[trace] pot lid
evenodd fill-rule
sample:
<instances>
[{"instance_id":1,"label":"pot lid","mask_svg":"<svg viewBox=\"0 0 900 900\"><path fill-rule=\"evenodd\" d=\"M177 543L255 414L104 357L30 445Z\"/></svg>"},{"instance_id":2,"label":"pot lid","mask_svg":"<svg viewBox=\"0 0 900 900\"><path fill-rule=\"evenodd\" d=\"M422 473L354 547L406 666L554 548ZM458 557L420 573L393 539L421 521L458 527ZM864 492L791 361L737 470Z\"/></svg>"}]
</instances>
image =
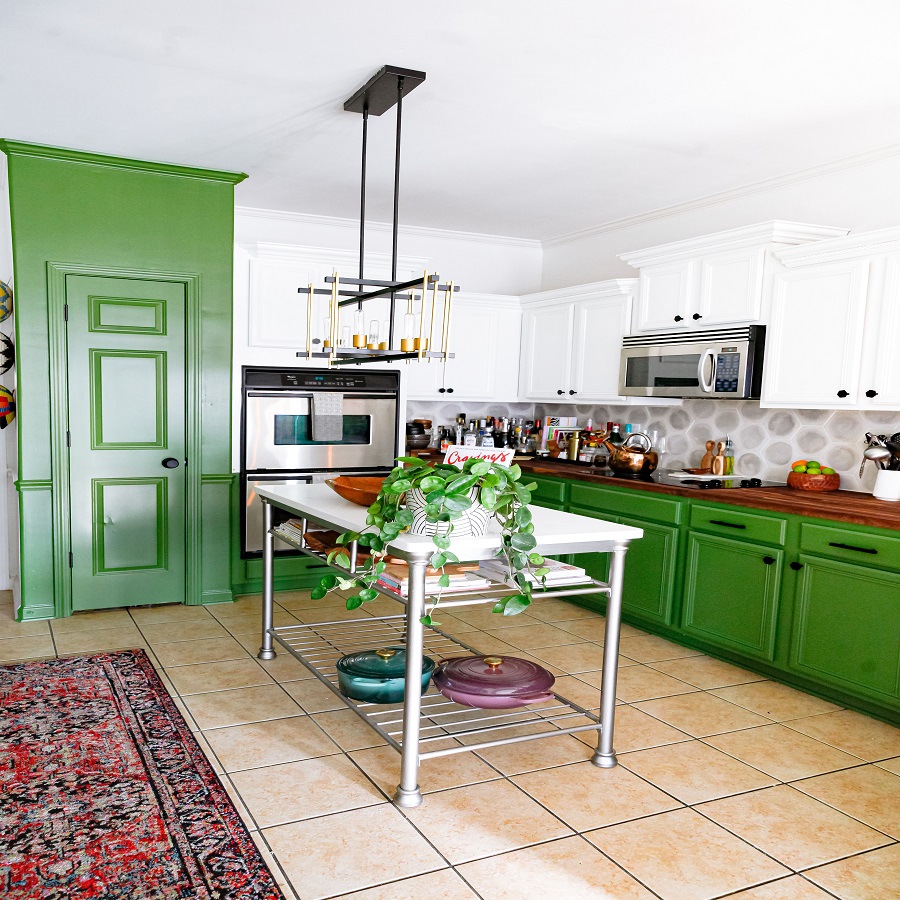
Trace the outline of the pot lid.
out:
<instances>
[{"instance_id":1,"label":"pot lid","mask_svg":"<svg viewBox=\"0 0 900 900\"><path fill-rule=\"evenodd\" d=\"M345 674L359 676L378 678L392 678L405 676L407 655L405 648L395 646L367 650L343 656L337 662L337 669ZM423 657L423 672L432 670L435 665L433 660L428 657Z\"/></svg>"},{"instance_id":2,"label":"pot lid","mask_svg":"<svg viewBox=\"0 0 900 900\"><path fill-rule=\"evenodd\" d=\"M475 695L514 696L524 696L548 691L555 682L554 676L541 666L533 662L512 656L487 656L461 657L444 660L435 668L434 679L436 685Z\"/></svg>"}]
</instances>

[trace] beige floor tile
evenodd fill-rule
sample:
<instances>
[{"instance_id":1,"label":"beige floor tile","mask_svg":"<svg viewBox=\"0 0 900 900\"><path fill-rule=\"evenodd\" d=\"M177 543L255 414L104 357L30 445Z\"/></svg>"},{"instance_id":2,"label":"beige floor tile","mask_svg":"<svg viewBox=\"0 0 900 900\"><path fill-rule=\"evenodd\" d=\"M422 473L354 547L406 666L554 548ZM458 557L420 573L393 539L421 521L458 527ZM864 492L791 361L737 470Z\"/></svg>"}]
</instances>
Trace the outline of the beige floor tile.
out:
<instances>
[{"instance_id":1,"label":"beige floor tile","mask_svg":"<svg viewBox=\"0 0 900 900\"><path fill-rule=\"evenodd\" d=\"M806 877L845 900L897 900L900 881L900 843L811 870L805 873Z\"/></svg>"},{"instance_id":2,"label":"beige floor tile","mask_svg":"<svg viewBox=\"0 0 900 900\"><path fill-rule=\"evenodd\" d=\"M0 663L8 663L56 656L56 651L53 640L49 633L35 635L0 639Z\"/></svg>"},{"instance_id":3,"label":"beige floor tile","mask_svg":"<svg viewBox=\"0 0 900 900\"><path fill-rule=\"evenodd\" d=\"M616 695L621 700L628 703L657 698L695 692L695 687L663 673L644 665L636 665L621 668L617 673Z\"/></svg>"},{"instance_id":4,"label":"beige floor tile","mask_svg":"<svg viewBox=\"0 0 900 900\"><path fill-rule=\"evenodd\" d=\"M574 676L567 676L557 677L553 687L554 692L574 702L587 710L599 709L601 695L599 687L589 684Z\"/></svg>"},{"instance_id":5,"label":"beige floor tile","mask_svg":"<svg viewBox=\"0 0 900 900\"><path fill-rule=\"evenodd\" d=\"M277 685L268 684L259 686L188 695L183 702L201 729L210 729L287 717L297 716L301 711L296 703Z\"/></svg>"},{"instance_id":6,"label":"beige floor tile","mask_svg":"<svg viewBox=\"0 0 900 900\"><path fill-rule=\"evenodd\" d=\"M225 638L229 636L223 627L211 616L207 616L205 620L190 620L182 622L170 622L155 624L141 624L140 628L143 635L151 645L155 645L172 642L190 641L213 638Z\"/></svg>"},{"instance_id":7,"label":"beige floor tile","mask_svg":"<svg viewBox=\"0 0 900 900\"><path fill-rule=\"evenodd\" d=\"M701 652L675 643L664 638L654 635L646 635L635 637L623 637L620 642L620 651L623 655L640 662L647 663L678 658L701 656Z\"/></svg>"},{"instance_id":8,"label":"beige floor tile","mask_svg":"<svg viewBox=\"0 0 900 900\"><path fill-rule=\"evenodd\" d=\"M560 599L541 599L539 594L536 594L532 607L528 610L528 614L541 621L554 623L579 619L596 617L600 615L594 611Z\"/></svg>"},{"instance_id":9,"label":"beige floor tile","mask_svg":"<svg viewBox=\"0 0 900 900\"><path fill-rule=\"evenodd\" d=\"M215 620L232 635L254 634L261 635L261 615L248 614L227 617ZM273 623L275 627L291 626L300 624L293 614L276 607L273 611Z\"/></svg>"},{"instance_id":10,"label":"beige floor tile","mask_svg":"<svg viewBox=\"0 0 900 900\"><path fill-rule=\"evenodd\" d=\"M895 757L897 758L882 761L877 764L878 766L894 773L895 774L900 775L900 757Z\"/></svg>"},{"instance_id":11,"label":"beige floor tile","mask_svg":"<svg viewBox=\"0 0 900 900\"><path fill-rule=\"evenodd\" d=\"M54 635L56 651L60 656L120 649L146 648L147 643L135 625L131 624L126 626L119 626L94 630L78 630Z\"/></svg>"},{"instance_id":12,"label":"beige floor tile","mask_svg":"<svg viewBox=\"0 0 900 900\"><path fill-rule=\"evenodd\" d=\"M459 867L459 871L476 889L485 900L522 900L526 898L553 897L571 900L651 900L653 895L581 837L574 836L465 864Z\"/></svg>"},{"instance_id":13,"label":"beige floor tile","mask_svg":"<svg viewBox=\"0 0 900 900\"><path fill-rule=\"evenodd\" d=\"M696 807L699 811L769 855L795 870L805 869L878 847L889 842L889 838L842 813L801 793L788 784L710 802Z\"/></svg>"},{"instance_id":14,"label":"beige floor tile","mask_svg":"<svg viewBox=\"0 0 900 900\"><path fill-rule=\"evenodd\" d=\"M704 738L705 742L782 781L790 781L844 768L859 765L862 761L858 758L778 724L774 724Z\"/></svg>"},{"instance_id":15,"label":"beige floor tile","mask_svg":"<svg viewBox=\"0 0 900 900\"><path fill-rule=\"evenodd\" d=\"M279 682L285 683L293 681L311 679L315 677L310 670L289 653L279 648L276 657L270 660L261 660L257 658L259 643L258 639L248 647L241 641L240 636L235 636L236 640L244 646L262 668L274 679Z\"/></svg>"},{"instance_id":16,"label":"beige floor tile","mask_svg":"<svg viewBox=\"0 0 900 900\"><path fill-rule=\"evenodd\" d=\"M770 680L715 689L711 693L775 721L781 721L817 715L840 710L839 706L782 684Z\"/></svg>"},{"instance_id":17,"label":"beige floor tile","mask_svg":"<svg viewBox=\"0 0 900 900\"><path fill-rule=\"evenodd\" d=\"M55 635L60 635L75 631L105 629L107 628L133 626L133 620L126 609L102 610L75 612L69 617L50 620L51 629Z\"/></svg>"},{"instance_id":18,"label":"beige floor tile","mask_svg":"<svg viewBox=\"0 0 900 900\"><path fill-rule=\"evenodd\" d=\"M527 612L512 616L504 616L491 612L492 608L490 604L447 608L447 612L456 618L482 629L491 629L501 627L517 627L540 624L541 620L536 619Z\"/></svg>"},{"instance_id":19,"label":"beige floor tile","mask_svg":"<svg viewBox=\"0 0 900 900\"><path fill-rule=\"evenodd\" d=\"M809 882L803 876L794 875L787 878L782 879L744 891L729 896L728 900L833 900L832 896Z\"/></svg>"},{"instance_id":20,"label":"beige floor tile","mask_svg":"<svg viewBox=\"0 0 900 900\"><path fill-rule=\"evenodd\" d=\"M653 668L670 675L704 690L732 685L765 680L765 676L760 675L708 656L695 656L684 658L658 661L648 664Z\"/></svg>"},{"instance_id":21,"label":"beige floor tile","mask_svg":"<svg viewBox=\"0 0 900 900\"><path fill-rule=\"evenodd\" d=\"M261 593L256 595L240 595L233 602L219 603L208 607L210 614L220 621L237 616L254 615L261 619L262 601ZM280 606L278 599L279 595L275 594L275 603Z\"/></svg>"},{"instance_id":22,"label":"beige floor tile","mask_svg":"<svg viewBox=\"0 0 900 900\"><path fill-rule=\"evenodd\" d=\"M339 754L233 773L230 777L249 811L260 828L316 817L384 802L385 798L357 767L345 755Z\"/></svg>"},{"instance_id":23,"label":"beige floor tile","mask_svg":"<svg viewBox=\"0 0 900 900\"><path fill-rule=\"evenodd\" d=\"M294 890L268 846L263 835L259 831L250 833L262 857L265 864L271 873L274 879L288 900L300 900L299 896Z\"/></svg>"},{"instance_id":24,"label":"beige floor tile","mask_svg":"<svg viewBox=\"0 0 900 900\"><path fill-rule=\"evenodd\" d=\"M508 656L515 656L521 658L523 651L495 637L491 634L486 632L474 632L469 634L465 635L465 642L476 649L479 653L487 655Z\"/></svg>"},{"instance_id":25,"label":"beige floor tile","mask_svg":"<svg viewBox=\"0 0 900 900\"><path fill-rule=\"evenodd\" d=\"M467 642L467 636L473 632L481 630L478 626L464 620L450 613L439 609L433 616L436 628L448 635L457 635L461 637L463 641Z\"/></svg>"},{"instance_id":26,"label":"beige floor tile","mask_svg":"<svg viewBox=\"0 0 900 900\"><path fill-rule=\"evenodd\" d=\"M317 608L297 610L289 614L302 623L310 623L344 621L361 620L367 620L372 618L365 606L347 611L343 599L335 597L330 597ZM283 615L289 615L286 611ZM276 626L280 623L276 621Z\"/></svg>"},{"instance_id":27,"label":"beige floor tile","mask_svg":"<svg viewBox=\"0 0 900 900\"><path fill-rule=\"evenodd\" d=\"M405 604L392 598L381 595L374 600L366 602L363 607L369 615L377 617L392 617L405 615Z\"/></svg>"},{"instance_id":28,"label":"beige floor tile","mask_svg":"<svg viewBox=\"0 0 900 900\"><path fill-rule=\"evenodd\" d=\"M689 735L631 706L619 706L616 710L614 726L614 746L617 752L621 753L690 740ZM587 732L575 736L592 747L597 743L597 735Z\"/></svg>"},{"instance_id":29,"label":"beige floor tile","mask_svg":"<svg viewBox=\"0 0 900 900\"><path fill-rule=\"evenodd\" d=\"M774 779L696 740L619 755L621 764L684 803L690 805L747 791L755 790L774 783Z\"/></svg>"},{"instance_id":30,"label":"beige floor tile","mask_svg":"<svg viewBox=\"0 0 900 900\"><path fill-rule=\"evenodd\" d=\"M249 687L266 684L272 684L272 680L262 668L252 659L234 660L177 667L169 670L169 675L177 691L182 695Z\"/></svg>"},{"instance_id":31,"label":"beige floor tile","mask_svg":"<svg viewBox=\"0 0 900 900\"><path fill-rule=\"evenodd\" d=\"M249 769L275 765L334 754L339 752L337 747L308 716L299 716L210 730L203 733L227 772L231 773Z\"/></svg>"},{"instance_id":32,"label":"beige floor tile","mask_svg":"<svg viewBox=\"0 0 900 900\"><path fill-rule=\"evenodd\" d=\"M452 869L445 869L417 876L398 882L394 882L358 892L343 895L335 900L402 900L402 898L428 898L428 900L467 900L478 897Z\"/></svg>"},{"instance_id":33,"label":"beige floor tile","mask_svg":"<svg viewBox=\"0 0 900 900\"><path fill-rule=\"evenodd\" d=\"M797 789L848 814L900 841L900 777L873 764L852 769L822 775L799 782L794 785Z\"/></svg>"},{"instance_id":34,"label":"beige floor tile","mask_svg":"<svg viewBox=\"0 0 900 900\"><path fill-rule=\"evenodd\" d=\"M601 643L605 643L606 618L598 615L594 617L555 622L556 626L573 634L585 640ZM626 623L620 623L620 638L630 637L645 636L645 632Z\"/></svg>"},{"instance_id":35,"label":"beige floor tile","mask_svg":"<svg viewBox=\"0 0 900 900\"><path fill-rule=\"evenodd\" d=\"M581 642L578 637L551 624L538 624L523 627L499 628L487 631L486 633L519 649L526 650L570 644Z\"/></svg>"},{"instance_id":36,"label":"beige floor tile","mask_svg":"<svg viewBox=\"0 0 900 900\"><path fill-rule=\"evenodd\" d=\"M211 611L214 607L187 605L175 603L155 606L132 607L128 610L135 622L141 626L177 622L183 622L208 621L211 616Z\"/></svg>"},{"instance_id":37,"label":"beige floor tile","mask_svg":"<svg viewBox=\"0 0 900 900\"><path fill-rule=\"evenodd\" d=\"M316 713L313 717L320 727L345 751L357 750L384 744L383 740L376 731L358 717L352 710L345 708L333 711Z\"/></svg>"},{"instance_id":38,"label":"beige floor tile","mask_svg":"<svg viewBox=\"0 0 900 900\"><path fill-rule=\"evenodd\" d=\"M201 730L187 707L181 699L173 695L171 698L176 707L187 725L192 732L198 732Z\"/></svg>"},{"instance_id":39,"label":"beige floor tile","mask_svg":"<svg viewBox=\"0 0 900 900\"><path fill-rule=\"evenodd\" d=\"M18 622L13 618L11 611L4 611L0 616L0 639L18 638L51 634L49 620L41 620Z\"/></svg>"},{"instance_id":40,"label":"beige floor tile","mask_svg":"<svg viewBox=\"0 0 900 900\"><path fill-rule=\"evenodd\" d=\"M258 831L257 826L229 776L223 773L219 773L220 780L242 821L251 833Z\"/></svg>"},{"instance_id":41,"label":"beige floor tile","mask_svg":"<svg viewBox=\"0 0 900 900\"><path fill-rule=\"evenodd\" d=\"M705 900L789 874L787 869L691 809L680 809L590 832L585 836L641 882L666 900Z\"/></svg>"},{"instance_id":42,"label":"beige floor tile","mask_svg":"<svg viewBox=\"0 0 900 900\"><path fill-rule=\"evenodd\" d=\"M648 701L637 704L638 708L696 737L702 737L770 723L771 721L704 692L698 692Z\"/></svg>"},{"instance_id":43,"label":"beige floor tile","mask_svg":"<svg viewBox=\"0 0 900 900\"><path fill-rule=\"evenodd\" d=\"M345 702L316 678L312 678L284 683L284 690L308 713L315 713L346 708Z\"/></svg>"},{"instance_id":44,"label":"beige floor tile","mask_svg":"<svg viewBox=\"0 0 900 900\"><path fill-rule=\"evenodd\" d=\"M445 863L397 809L388 803L266 829L263 834L290 880L301 889L306 900L328 897L447 867Z\"/></svg>"},{"instance_id":45,"label":"beige floor tile","mask_svg":"<svg viewBox=\"0 0 900 900\"><path fill-rule=\"evenodd\" d=\"M596 671L602 669L603 655L603 649L601 645L584 642L534 650L531 655L569 674L577 674L581 672Z\"/></svg>"},{"instance_id":46,"label":"beige floor tile","mask_svg":"<svg viewBox=\"0 0 900 900\"><path fill-rule=\"evenodd\" d=\"M498 780L430 794L424 805L404 811L411 821L452 864L470 861L571 834L570 830L533 800L508 781Z\"/></svg>"},{"instance_id":47,"label":"beige floor tile","mask_svg":"<svg viewBox=\"0 0 900 900\"><path fill-rule=\"evenodd\" d=\"M592 752L590 748L570 735L562 735L487 748L477 751L480 756L505 775L511 775L588 760Z\"/></svg>"},{"instance_id":48,"label":"beige floor tile","mask_svg":"<svg viewBox=\"0 0 900 900\"><path fill-rule=\"evenodd\" d=\"M164 666L172 667L245 658L249 654L240 644L227 634L225 637L182 641L155 645L155 655Z\"/></svg>"},{"instance_id":49,"label":"beige floor tile","mask_svg":"<svg viewBox=\"0 0 900 900\"><path fill-rule=\"evenodd\" d=\"M621 766L602 770L588 761L515 776L511 780L576 831L583 831L646 816L681 807L680 803Z\"/></svg>"},{"instance_id":50,"label":"beige floor tile","mask_svg":"<svg viewBox=\"0 0 900 900\"><path fill-rule=\"evenodd\" d=\"M787 726L868 761L872 762L900 755L900 728L876 720L864 715L848 710L841 711L790 721Z\"/></svg>"},{"instance_id":51,"label":"beige floor tile","mask_svg":"<svg viewBox=\"0 0 900 900\"><path fill-rule=\"evenodd\" d=\"M423 760L420 765L418 778L420 790L427 793L500 778L500 774L471 751ZM350 753L351 757L381 789L388 797L392 797L399 783L401 766L401 755L391 746L383 745ZM445 741L430 742L422 747L423 752L458 743L449 738Z\"/></svg>"}]
</instances>

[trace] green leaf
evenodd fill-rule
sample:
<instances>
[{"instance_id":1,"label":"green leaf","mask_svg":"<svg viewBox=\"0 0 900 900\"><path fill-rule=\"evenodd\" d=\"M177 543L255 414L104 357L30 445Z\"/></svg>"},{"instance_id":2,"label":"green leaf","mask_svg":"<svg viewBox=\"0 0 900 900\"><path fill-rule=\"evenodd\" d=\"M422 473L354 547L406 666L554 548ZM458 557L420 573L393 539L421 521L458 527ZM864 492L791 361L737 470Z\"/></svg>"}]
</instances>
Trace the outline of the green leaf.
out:
<instances>
[{"instance_id":1,"label":"green leaf","mask_svg":"<svg viewBox=\"0 0 900 900\"><path fill-rule=\"evenodd\" d=\"M545 561L544 557L540 553L534 552L529 555L528 559L530 564L539 566L543 564Z\"/></svg>"},{"instance_id":2,"label":"green leaf","mask_svg":"<svg viewBox=\"0 0 900 900\"><path fill-rule=\"evenodd\" d=\"M526 568L528 564L528 557L523 552L514 551L512 555L513 566L518 570L522 570Z\"/></svg>"},{"instance_id":3,"label":"green leaf","mask_svg":"<svg viewBox=\"0 0 900 900\"><path fill-rule=\"evenodd\" d=\"M427 493L434 490L443 488L445 484L444 478L434 475L428 475L419 482L419 486L423 492Z\"/></svg>"},{"instance_id":4,"label":"green leaf","mask_svg":"<svg viewBox=\"0 0 900 900\"><path fill-rule=\"evenodd\" d=\"M337 582L337 576L332 573L329 573L322 576L319 582L319 585L327 590L329 590L335 586Z\"/></svg>"},{"instance_id":5,"label":"green leaf","mask_svg":"<svg viewBox=\"0 0 900 900\"><path fill-rule=\"evenodd\" d=\"M372 551L377 553L383 550L384 544L382 539L379 535L371 534L369 542L369 546Z\"/></svg>"},{"instance_id":6,"label":"green leaf","mask_svg":"<svg viewBox=\"0 0 900 900\"><path fill-rule=\"evenodd\" d=\"M447 496L442 486L440 488L433 490L426 494L426 504L439 504Z\"/></svg>"},{"instance_id":7,"label":"green leaf","mask_svg":"<svg viewBox=\"0 0 900 900\"><path fill-rule=\"evenodd\" d=\"M472 501L466 496L447 496L444 500L444 508L451 512L460 513L468 509L472 506Z\"/></svg>"},{"instance_id":8,"label":"green leaf","mask_svg":"<svg viewBox=\"0 0 900 900\"><path fill-rule=\"evenodd\" d=\"M382 574L386 569L386 563L380 560L374 567L374 574L378 575Z\"/></svg>"},{"instance_id":9,"label":"green leaf","mask_svg":"<svg viewBox=\"0 0 900 900\"><path fill-rule=\"evenodd\" d=\"M411 488L411 481L408 479L401 479L389 485L385 484L382 490L386 493L397 495L404 493Z\"/></svg>"},{"instance_id":10,"label":"green leaf","mask_svg":"<svg viewBox=\"0 0 900 900\"><path fill-rule=\"evenodd\" d=\"M526 490L530 492L534 491L538 486L537 483L532 482L524 486Z\"/></svg>"},{"instance_id":11,"label":"green leaf","mask_svg":"<svg viewBox=\"0 0 900 900\"><path fill-rule=\"evenodd\" d=\"M397 457L396 461L405 464L411 468L425 466L428 464L419 457L410 457L403 456Z\"/></svg>"},{"instance_id":12,"label":"green leaf","mask_svg":"<svg viewBox=\"0 0 900 900\"><path fill-rule=\"evenodd\" d=\"M508 468L508 476L511 481L518 481L521 476L521 469L518 464L514 464Z\"/></svg>"},{"instance_id":13,"label":"green leaf","mask_svg":"<svg viewBox=\"0 0 900 900\"><path fill-rule=\"evenodd\" d=\"M440 549L448 549L450 545L450 538L444 535L434 535L432 538L434 545Z\"/></svg>"},{"instance_id":14,"label":"green leaf","mask_svg":"<svg viewBox=\"0 0 900 900\"><path fill-rule=\"evenodd\" d=\"M405 509L399 509L394 516L394 521L398 524L404 526L408 526L412 525L414 517L412 511Z\"/></svg>"},{"instance_id":15,"label":"green leaf","mask_svg":"<svg viewBox=\"0 0 900 900\"><path fill-rule=\"evenodd\" d=\"M471 475L480 476L488 473L491 469L491 463L486 460L477 460L471 467Z\"/></svg>"},{"instance_id":16,"label":"green leaf","mask_svg":"<svg viewBox=\"0 0 900 900\"><path fill-rule=\"evenodd\" d=\"M321 583L312 589L310 593L311 599L316 600L323 599L326 595L329 589L325 588Z\"/></svg>"},{"instance_id":17,"label":"green leaf","mask_svg":"<svg viewBox=\"0 0 900 900\"><path fill-rule=\"evenodd\" d=\"M432 619L430 615L421 616L419 621L426 626L430 626L433 624Z\"/></svg>"},{"instance_id":18,"label":"green leaf","mask_svg":"<svg viewBox=\"0 0 900 900\"><path fill-rule=\"evenodd\" d=\"M523 527L532 523L532 512L526 507L522 506L516 510L514 518L516 526Z\"/></svg>"},{"instance_id":19,"label":"green leaf","mask_svg":"<svg viewBox=\"0 0 900 900\"><path fill-rule=\"evenodd\" d=\"M374 600L378 597L378 591L372 588L366 588L360 591L359 596L363 602L368 602Z\"/></svg>"},{"instance_id":20,"label":"green leaf","mask_svg":"<svg viewBox=\"0 0 900 900\"><path fill-rule=\"evenodd\" d=\"M361 606L363 602L362 596L356 596L346 599L346 609L351 610L355 609Z\"/></svg>"},{"instance_id":21,"label":"green leaf","mask_svg":"<svg viewBox=\"0 0 900 900\"><path fill-rule=\"evenodd\" d=\"M446 557L444 552L437 551L433 554L430 561L431 566L436 569L442 568L446 562Z\"/></svg>"},{"instance_id":22,"label":"green leaf","mask_svg":"<svg viewBox=\"0 0 900 900\"><path fill-rule=\"evenodd\" d=\"M443 588L449 587L450 583L450 576L447 574L442 574L438 580L438 585Z\"/></svg>"},{"instance_id":23,"label":"green leaf","mask_svg":"<svg viewBox=\"0 0 900 900\"><path fill-rule=\"evenodd\" d=\"M534 570L534 575L539 578L543 578L545 576L550 573L550 569L546 567L542 567Z\"/></svg>"},{"instance_id":24,"label":"green leaf","mask_svg":"<svg viewBox=\"0 0 900 900\"><path fill-rule=\"evenodd\" d=\"M535 547L537 543L535 538L530 534L517 533L511 536L511 543L512 547L523 552L527 552Z\"/></svg>"},{"instance_id":25,"label":"green leaf","mask_svg":"<svg viewBox=\"0 0 900 900\"><path fill-rule=\"evenodd\" d=\"M350 557L342 551L337 554L334 560L334 563L339 566L345 568L349 568L350 564Z\"/></svg>"},{"instance_id":26,"label":"green leaf","mask_svg":"<svg viewBox=\"0 0 900 900\"><path fill-rule=\"evenodd\" d=\"M512 486L516 497L521 503L526 505L531 502L531 493L528 489L517 483Z\"/></svg>"},{"instance_id":27,"label":"green leaf","mask_svg":"<svg viewBox=\"0 0 900 900\"><path fill-rule=\"evenodd\" d=\"M478 477L473 475L465 473L452 480L446 486L447 493L464 493L471 489L478 481Z\"/></svg>"},{"instance_id":28,"label":"green leaf","mask_svg":"<svg viewBox=\"0 0 900 900\"><path fill-rule=\"evenodd\" d=\"M485 508L492 511L496 504L497 496L493 487L485 486L481 489L479 497L480 501Z\"/></svg>"},{"instance_id":29,"label":"green leaf","mask_svg":"<svg viewBox=\"0 0 900 900\"><path fill-rule=\"evenodd\" d=\"M338 588L341 590L348 591L356 589L358 585L355 578L344 578L338 577Z\"/></svg>"},{"instance_id":30,"label":"green leaf","mask_svg":"<svg viewBox=\"0 0 900 900\"><path fill-rule=\"evenodd\" d=\"M454 564L459 562L458 557L452 552L446 549L443 554L447 563Z\"/></svg>"},{"instance_id":31,"label":"green leaf","mask_svg":"<svg viewBox=\"0 0 900 900\"><path fill-rule=\"evenodd\" d=\"M522 594L517 594L506 599L503 611L503 616L510 616L522 613L530 604L530 599L526 596Z\"/></svg>"}]
</instances>

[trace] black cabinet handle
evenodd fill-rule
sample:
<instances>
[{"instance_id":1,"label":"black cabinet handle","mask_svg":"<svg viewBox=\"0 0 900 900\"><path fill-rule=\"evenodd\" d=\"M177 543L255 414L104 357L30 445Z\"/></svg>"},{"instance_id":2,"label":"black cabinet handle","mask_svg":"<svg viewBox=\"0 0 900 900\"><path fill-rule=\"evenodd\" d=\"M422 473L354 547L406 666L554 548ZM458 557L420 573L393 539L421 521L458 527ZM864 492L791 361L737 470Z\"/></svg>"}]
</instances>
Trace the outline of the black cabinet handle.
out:
<instances>
[{"instance_id":1,"label":"black cabinet handle","mask_svg":"<svg viewBox=\"0 0 900 900\"><path fill-rule=\"evenodd\" d=\"M675 322L679 322L683 321L683 317L679 315L675 315L674 320Z\"/></svg>"},{"instance_id":2,"label":"black cabinet handle","mask_svg":"<svg viewBox=\"0 0 900 900\"><path fill-rule=\"evenodd\" d=\"M557 392L558 395L563 395L564 393L565 392L561 389L558 389Z\"/></svg>"},{"instance_id":3,"label":"black cabinet handle","mask_svg":"<svg viewBox=\"0 0 900 900\"><path fill-rule=\"evenodd\" d=\"M571 390L568 391L569 395L573 395L577 394L577 391L569 389Z\"/></svg>"},{"instance_id":4,"label":"black cabinet handle","mask_svg":"<svg viewBox=\"0 0 900 900\"><path fill-rule=\"evenodd\" d=\"M702 315L698 313L694 313L691 318L696 321L702 318Z\"/></svg>"},{"instance_id":5,"label":"black cabinet handle","mask_svg":"<svg viewBox=\"0 0 900 900\"><path fill-rule=\"evenodd\" d=\"M835 542L829 542L829 546L841 549L864 553L875 555L879 552L875 548L870 548L860 547L843 543Z\"/></svg>"},{"instance_id":6,"label":"black cabinet handle","mask_svg":"<svg viewBox=\"0 0 900 900\"><path fill-rule=\"evenodd\" d=\"M170 457L162 460L162 466L168 469L173 469L179 467L179 462L176 458Z\"/></svg>"},{"instance_id":7,"label":"black cabinet handle","mask_svg":"<svg viewBox=\"0 0 900 900\"><path fill-rule=\"evenodd\" d=\"M847 397L848 395L849 397L849 392L845 390L842 389L837 392L837 396L842 399Z\"/></svg>"},{"instance_id":8,"label":"black cabinet handle","mask_svg":"<svg viewBox=\"0 0 900 900\"><path fill-rule=\"evenodd\" d=\"M446 391L446 389L442 387L443 388L439 388L438 391L440 393L445 393Z\"/></svg>"},{"instance_id":9,"label":"black cabinet handle","mask_svg":"<svg viewBox=\"0 0 900 900\"><path fill-rule=\"evenodd\" d=\"M718 520L709 520L710 524L733 528L738 529L746 529L747 525Z\"/></svg>"},{"instance_id":10,"label":"black cabinet handle","mask_svg":"<svg viewBox=\"0 0 900 900\"><path fill-rule=\"evenodd\" d=\"M870 389L865 392L865 396L868 398L873 398L877 396L878 392L874 390Z\"/></svg>"},{"instance_id":11,"label":"black cabinet handle","mask_svg":"<svg viewBox=\"0 0 900 900\"><path fill-rule=\"evenodd\" d=\"M447 393L453 393L454 391L454 389L452 388L448 388L447 391Z\"/></svg>"},{"instance_id":12,"label":"black cabinet handle","mask_svg":"<svg viewBox=\"0 0 900 900\"><path fill-rule=\"evenodd\" d=\"M767 565L771 565L776 562L775 558L767 555L762 558L762 561Z\"/></svg>"},{"instance_id":13,"label":"black cabinet handle","mask_svg":"<svg viewBox=\"0 0 900 900\"><path fill-rule=\"evenodd\" d=\"M789 564L789 565L792 570L797 571L801 570L804 567L802 563L794 561Z\"/></svg>"}]
</instances>

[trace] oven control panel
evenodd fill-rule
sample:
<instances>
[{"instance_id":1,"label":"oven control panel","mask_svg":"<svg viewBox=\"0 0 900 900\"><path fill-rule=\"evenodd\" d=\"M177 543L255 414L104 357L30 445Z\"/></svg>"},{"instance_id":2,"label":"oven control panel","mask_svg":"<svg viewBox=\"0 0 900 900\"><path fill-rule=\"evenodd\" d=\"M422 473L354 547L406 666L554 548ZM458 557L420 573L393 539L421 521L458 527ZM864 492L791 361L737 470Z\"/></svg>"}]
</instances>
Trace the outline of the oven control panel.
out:
<instances>
[{"instance_id":1,"label":"oven control panel","mask_svg":"<svg viewBox=\"0 0 900 900\"><path fill-rule=\"evenodd\" d=\"M326 390L347 392L368 391L395 392L399 389L399 373L387 371L361 371L351 372L329 369L298 368L287 369L260 367L244 367L243 372L244 389L297 390Z\"/></svg>"},{"instance_id":2,"label":"oven control panel","mask_svg":"<svg viewBox=\"0 0 900 900\"><path fill-rule=\"evenodd\" d=\"M288 387L317 387L340 388L362 388L367 386L366 376L331 372L320 374L300 372L282 372L281 377L281 385Z\"/></svg>"}]
</instances>

